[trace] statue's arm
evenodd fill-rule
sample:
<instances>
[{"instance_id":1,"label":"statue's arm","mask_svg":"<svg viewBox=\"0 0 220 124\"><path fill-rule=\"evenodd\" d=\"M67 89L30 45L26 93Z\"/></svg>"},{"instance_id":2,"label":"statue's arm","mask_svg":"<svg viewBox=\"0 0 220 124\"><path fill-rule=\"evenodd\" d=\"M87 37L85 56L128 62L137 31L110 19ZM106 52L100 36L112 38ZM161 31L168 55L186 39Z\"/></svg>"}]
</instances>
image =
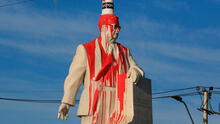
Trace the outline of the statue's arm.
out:
<instances>
[{"instance_id":1,"label":"statue's arm","mask_svg":"<svg viewBox=\"0 0 220 124\"><path fill-rule=\"evenodd\" d=\"M75 104L75 100L77 92L84 79L85 74L86 70L87 58L85 50L83 46L84 45L79 45L77 48L75 56L74 55L73 60L69 69L69 72L65 80L64 85L64 94L61 105L59 107L57 118L60 119L65 120L67 119L69 114L68 114L70 106L74 106Z\"/></svg>"},{"instance_id":2,"label":"statue's arm","mask_svg":"<svg viewBox=\"0 0 220 124\"><path fill-rule=\"evenodd\" d=\"M140 78L144 76L144 71L137 65L130 52L130 50L128 50L128 54L129 68L127 76L128 78L132 78L132 81L136 84Z\"/></svg>"},{"instance_id":3,"label":"statue's arm","mask_svg":"<svg viewBox=\"0 0 220 124\"><path fill-rule=\"evenodd\" d=\"M86 71L87 57L84 46L83 45L79 45L77 48L75 56L74 55L73 60L69 69L69 73L66 78L64 84L64 95L62 101L62 103L65 103L71 106L74 106L75 104L75 100L77 93L78 90L84 79L85 73Z\"/></svg>"}]
</instances>

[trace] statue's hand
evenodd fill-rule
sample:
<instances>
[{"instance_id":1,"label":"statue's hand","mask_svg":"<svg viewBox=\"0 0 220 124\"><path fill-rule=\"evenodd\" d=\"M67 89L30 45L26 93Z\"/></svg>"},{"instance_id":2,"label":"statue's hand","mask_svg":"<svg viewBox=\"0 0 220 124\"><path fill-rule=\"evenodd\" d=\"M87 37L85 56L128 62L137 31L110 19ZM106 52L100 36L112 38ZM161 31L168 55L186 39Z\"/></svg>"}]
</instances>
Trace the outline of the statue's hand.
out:
<instances>
[{"instance_id":1,"label":"statue's hand","mask_svg":"<svg viewBox=\"0 0 220 124\"><path fill-rule=\"evenodd\" d=\"M130 78L132 82L136 85L137 83L140 79L142 77L140 73L137 69L133 68L130 68L127 73L127 77L129 80Z\"/></svg>"},{"instance_id":2,"label":"statue's hand","mask_svg":"<svg viewBox=\"0 0 220 124\"><path fill-rule=\"evenodd\" d=\"M64 103L60 103L62 104L59 106L58 114L57 118L63 120L67 120L68 116L68 112L70 107L70 105Z\"/></svg>"}]
</instances>

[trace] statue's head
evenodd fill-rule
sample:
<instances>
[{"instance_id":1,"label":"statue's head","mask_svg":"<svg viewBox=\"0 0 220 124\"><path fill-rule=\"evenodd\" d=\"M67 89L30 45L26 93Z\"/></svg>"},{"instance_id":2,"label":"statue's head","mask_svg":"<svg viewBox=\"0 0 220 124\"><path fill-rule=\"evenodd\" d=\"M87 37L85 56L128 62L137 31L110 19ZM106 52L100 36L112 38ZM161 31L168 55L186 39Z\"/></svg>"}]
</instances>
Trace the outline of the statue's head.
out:
<instances>
[{"instance_id":1,"label":"statue's head","mask_svg":"<svg viewBox=\"0 0 220 124\"><path fill-rule=\"evenodd\" d=\"M117 38L120 30L119 19L115 14L114 16L114 5L113 0L102 0L102 15L101 15L98 23L99 29L101 33L101 36L104 36L112 42L114 42Z\"/></svg>"},{"instance_id":2,"label":"statue's head","mask_svg":"<svg viewBox=\"0 0 220 124\"><path fill-rule=\"evenodd\" d=\"M99 29L102 35L103 34L108 35L109 38L115 40L117 39L120 29L121 28L119 24L119 18L113 14L104 14L106 15L101 15L100 19L99 20L99 24L98 22Z\"/></svg>"}]
</instances>

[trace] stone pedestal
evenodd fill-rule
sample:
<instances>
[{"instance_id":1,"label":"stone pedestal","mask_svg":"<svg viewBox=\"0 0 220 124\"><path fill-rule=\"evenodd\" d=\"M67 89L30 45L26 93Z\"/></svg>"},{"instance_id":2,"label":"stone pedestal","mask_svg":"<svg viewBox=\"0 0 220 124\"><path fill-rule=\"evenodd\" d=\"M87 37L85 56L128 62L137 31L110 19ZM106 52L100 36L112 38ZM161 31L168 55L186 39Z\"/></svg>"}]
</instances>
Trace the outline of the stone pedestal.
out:
<instances>
[{"instance_id":1,"label":"stone pedestal","mask_svg":"<svg viewBox=\"0 0 220 124\"><path fill-rule=\"evenodd\" d=\"M146 78L142 78L138 84L134 86L134 117L132 122L128 124L153 124L152 109L152 99L151 80Z\"/></svg>"}]
</instances>

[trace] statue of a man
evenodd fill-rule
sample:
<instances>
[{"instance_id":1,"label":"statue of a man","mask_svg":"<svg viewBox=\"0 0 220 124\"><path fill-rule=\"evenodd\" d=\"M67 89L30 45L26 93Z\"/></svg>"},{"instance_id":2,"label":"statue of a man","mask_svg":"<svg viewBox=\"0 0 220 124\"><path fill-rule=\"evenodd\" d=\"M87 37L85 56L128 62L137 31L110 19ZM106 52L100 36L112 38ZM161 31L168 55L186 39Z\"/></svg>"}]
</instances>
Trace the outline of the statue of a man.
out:
<instances>
[{"instance_id":1,"label":"statue of a man","mask_svg":"<svg viewBox=\"0 0 220 124\"><path fill-rule=\"evenodd\" d=\"M126 124L132 120L133 115L132 114L129 120L128 117L129 113L133 113L132 106L133 108L133 101L128 101L132 95L130 91L128 90L129 84L132 85L138 81L138 79L144 76L144 72L137 66L130 53L129 49L120 44L116 42L120 29L119 21L118 17L113 14L113 0L103 0L103 7L102 14L99 20L98 24L101 36L92 41L78 46L74 57L70 67L68 76L66 78L64 85L64 95L61 104L59 108L58 118L65 120L68 118L68 113L70 106L75 106L75 98L78 90L82 83L84 85L80 100L77 114L81 119L81 124Z\"/></svg>"}]
</instances>

